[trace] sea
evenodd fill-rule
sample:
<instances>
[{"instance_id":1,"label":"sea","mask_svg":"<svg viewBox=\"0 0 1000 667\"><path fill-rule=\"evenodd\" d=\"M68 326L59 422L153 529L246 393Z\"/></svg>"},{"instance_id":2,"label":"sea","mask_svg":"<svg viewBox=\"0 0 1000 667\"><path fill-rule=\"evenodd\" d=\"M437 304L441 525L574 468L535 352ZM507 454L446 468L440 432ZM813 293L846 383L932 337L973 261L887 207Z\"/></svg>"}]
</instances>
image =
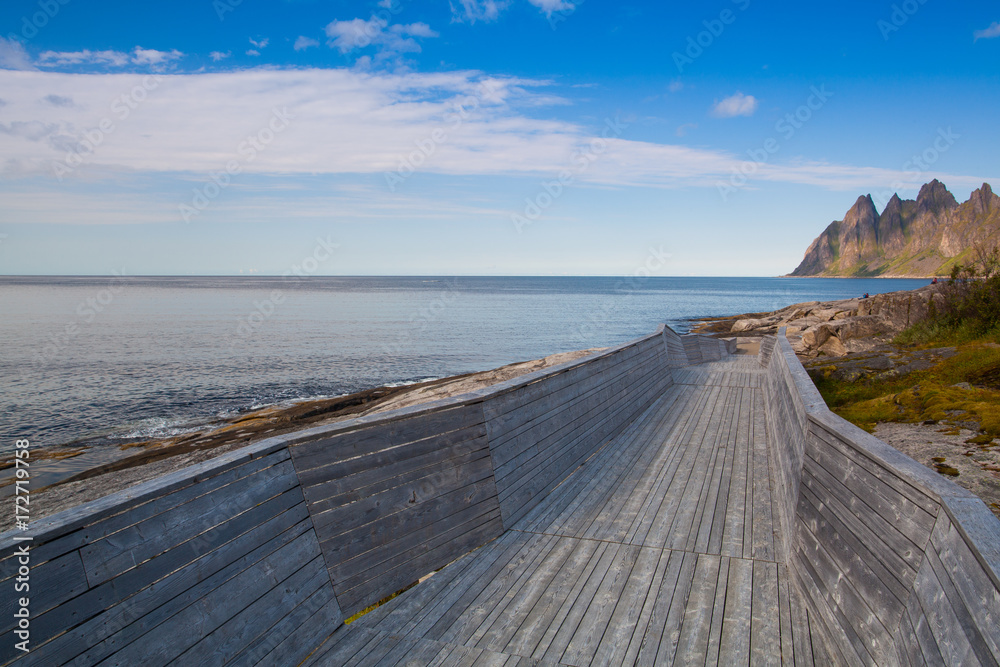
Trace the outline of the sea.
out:
<instances>
[{"instance_id":1,"label":"sea","mask_svg":"<svg viewBox=\"0 0 1000 667\"><path fill-rule=\"evenodd\" d=\"M926 280L662 277L111 277L0 277L0 456L12 452L18 439L29 439L32 447L90 446L118 448L124 442L182 434L261 407L341 395L377 386L405 384L483 370L566 351L611 346L651 333L662 322L684 334L693 318L775 310L797 302L838 299L920 287Z\"/></svg>"}]
</instances>

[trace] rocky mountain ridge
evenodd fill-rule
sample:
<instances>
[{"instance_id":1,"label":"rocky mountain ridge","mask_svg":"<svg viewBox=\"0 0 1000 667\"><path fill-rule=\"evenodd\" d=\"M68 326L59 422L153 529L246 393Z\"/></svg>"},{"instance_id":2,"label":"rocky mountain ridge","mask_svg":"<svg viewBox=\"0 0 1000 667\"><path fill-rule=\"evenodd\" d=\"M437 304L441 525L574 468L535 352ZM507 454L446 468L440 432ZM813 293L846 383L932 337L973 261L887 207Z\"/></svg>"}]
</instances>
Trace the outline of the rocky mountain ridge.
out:
<instances>
[{"instance_id":1,"label":"rocky mountain ridge","mask_svg":"<svg viewBox=\"0 0 1000 667\"><path fill-rule=\"evenodd\" d=\"M894 194L880 215L870 194L859 197L842 220L832 222L809 246L802 261L790 276L861 277L883 276L904 277L948 276L954 264L968 262L974 244L1000 242L1000 199L986 182L960 205L944 184L936 179L921 187L916 200L904 200Z\"/></svg>"}]
</instances>

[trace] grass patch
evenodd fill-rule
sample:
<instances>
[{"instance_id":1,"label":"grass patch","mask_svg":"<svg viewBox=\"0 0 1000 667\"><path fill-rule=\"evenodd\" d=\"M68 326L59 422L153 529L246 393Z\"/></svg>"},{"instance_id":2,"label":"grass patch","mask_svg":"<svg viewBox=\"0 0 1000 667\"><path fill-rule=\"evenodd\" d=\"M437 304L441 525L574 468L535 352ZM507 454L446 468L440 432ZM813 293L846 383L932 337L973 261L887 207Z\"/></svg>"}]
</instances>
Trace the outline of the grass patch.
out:
<instances>
[{"instance_id":1,"label":"grass patch","mask_svg":"<svg viewBox=\"0 0 1000 667\"><path fill-rule=\"evenodd\" d=\"M1000 349L986 341L980 340L958 346L958 354L925 371L918 371L902 377L878 380L840 381L820 373L814 374L814 382L832 411L871 433L878 422L937 423L952 424L971 421L978 423L983 433L991 439L1000 436ZM977 385L970 389L952 386L962 382Z\"/></svg>"}]
</instances>

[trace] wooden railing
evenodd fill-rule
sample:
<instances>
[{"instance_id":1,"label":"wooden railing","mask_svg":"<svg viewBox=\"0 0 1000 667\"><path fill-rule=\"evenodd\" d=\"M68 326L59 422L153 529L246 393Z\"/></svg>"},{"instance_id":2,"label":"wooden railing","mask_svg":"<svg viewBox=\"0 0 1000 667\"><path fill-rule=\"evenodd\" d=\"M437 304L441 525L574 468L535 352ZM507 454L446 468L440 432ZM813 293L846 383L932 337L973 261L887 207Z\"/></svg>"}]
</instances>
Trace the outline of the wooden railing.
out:
<instances>
[{"instance_id":1,"label":"wooden railing","mask_svg":"<svg viewBox=\"0 0 1000 667\"><path fill-rule=\"evenodd\" d=\"M760 358L767 368L765 391L770 440L779 478L785 535L789 535L786 560L810 606L822 621L835 656L844 664L901 664L996 665L1000 658L1000 523L978 498L829 411L782 333L763 347Z\"/></svg>"},{"instance_id":2,"label":"wooden railing","mask_svg":"<svg viewBox=\"0 0 1000 667\"><path fill-rule=\"evenodd\" d=\"M672 383L669 366L687 364L682 339L664 326L653 335L571 362L458 397L273 438L33 523L28 533L0 535L0 631L0 663L39 664L165 664L172 661L247 664L296 664L314 650L346 618L500 535L597 450L628 425ZM27 654L16 649L18 548L29 543L30 593Z\"/></svg>"}]
</instances>

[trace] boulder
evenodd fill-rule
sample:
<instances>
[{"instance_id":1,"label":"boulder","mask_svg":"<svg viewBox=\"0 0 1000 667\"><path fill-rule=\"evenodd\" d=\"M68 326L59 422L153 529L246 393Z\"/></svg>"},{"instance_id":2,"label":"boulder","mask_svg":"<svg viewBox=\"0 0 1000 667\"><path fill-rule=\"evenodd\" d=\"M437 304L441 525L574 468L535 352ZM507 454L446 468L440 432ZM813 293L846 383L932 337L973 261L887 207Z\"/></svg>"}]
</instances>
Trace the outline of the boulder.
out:
<instances>
[{"instance_id":1,"label":"boulder","mask_svg":"<svg viewBox=\"0 0 1000 667\"><path fill-rule=\"evenodd\" d=\"M917 290L900 292L893 292L876 295L867 299L860 300L856 312L857 316L873 316L879 318L887 323L892 331L898 332L927 317L932 301L940 308L944 298L940 291L943 284L926 286Z\"/></svg>"},{"instance_id":2,"label":"boulder","mask_svg":"<svg viewBox=\"0 0 1000 667\"><path fill-rule=\"evenodd\" d=\"M733 333L757 329L760 325L761 321L757 319L740 319L733 324L730 330Z\"/></svg>"}]
</instances>

